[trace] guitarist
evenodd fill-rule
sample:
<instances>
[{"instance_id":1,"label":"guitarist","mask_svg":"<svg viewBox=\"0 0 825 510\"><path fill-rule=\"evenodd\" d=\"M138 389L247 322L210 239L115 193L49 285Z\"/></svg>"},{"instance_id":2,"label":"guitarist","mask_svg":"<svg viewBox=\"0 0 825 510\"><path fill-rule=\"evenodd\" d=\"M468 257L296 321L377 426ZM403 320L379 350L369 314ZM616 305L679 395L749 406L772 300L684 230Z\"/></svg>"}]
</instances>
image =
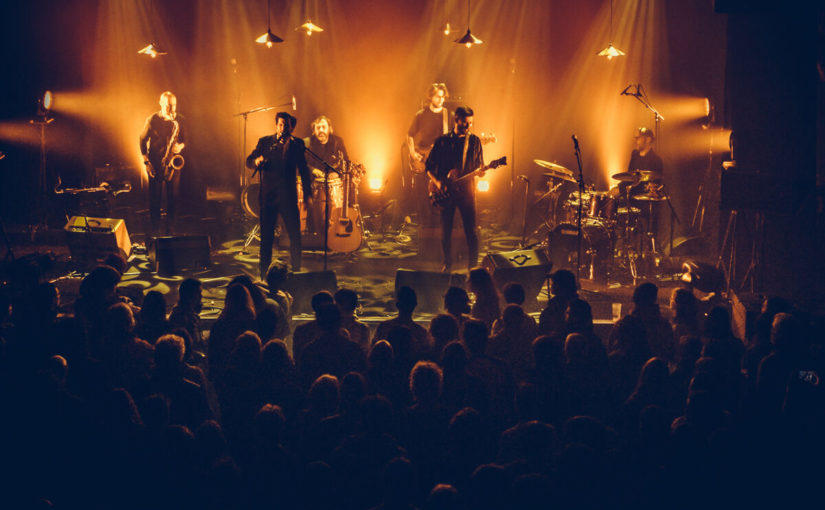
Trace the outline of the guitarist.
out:
<instances>
[{"instance_id":1,"label":"guitarist","mask_svg":"<svg viewBox=\"0 0 825 510\"><path fill-rule=\"evenodd\" d=\"M297 193L297 176L300 172L305 203L309 203L311 195L311 175L305 157L305 143L291 134L297 122L296 118L286 112L277 112L276 117L276 127L275 134L260 138L255 148L246 159L246 166L259 172L261 177L260 214L261 239L259 263L261 278L264 279L271 263L273 239L278 215L282 216L290 241L290 261L292 271L301 271L301 243L300 222Z\"/></svg>"},{"instance_id":2,"label":"guitarist","mask_svg":"<svg viewBox=\"0 0 825 510\"><path fill-rule=\"evenodd\" d=\"M424 163L431 148L438 137L449 132L451 128L451 121L449 112L444 106L445 101L450 96L445 83L434 83L429 86L424 99L422 109L417 112L408 130L405 147L402 151L404 158L401 184L405 202L404 211L409 212L417 212L419 216L419 224L424 223L424 218L431 215L431 211L426 205L427 201L426 197L428 180L424 174Z\"/></svg>"},{"instance_id":3,"label":"guitarist","mask_svg":"<svg viewBox=\"0 0 825 510\"><path fill-rule=\"evenodd\" d=\"M426 171L429 175L429 179L438 182L439 189L444 189L448 184L450 171L454 170L452 179L469 173L483 165L483 156L481 140L470 132L474 113L470 107L462 106L456 109L454 116L454 129L449 133L438 137L426 161ZM451 243L453 224L456 207L461 215L468 248L468 269L475 267L478 260L479 242L476 228L475 179L469 179L450 189L451 198L440 207L440 215L442 231L442 244L444 263L441 272L450 272L452 268Z\"/></svg>"}]
</instances>

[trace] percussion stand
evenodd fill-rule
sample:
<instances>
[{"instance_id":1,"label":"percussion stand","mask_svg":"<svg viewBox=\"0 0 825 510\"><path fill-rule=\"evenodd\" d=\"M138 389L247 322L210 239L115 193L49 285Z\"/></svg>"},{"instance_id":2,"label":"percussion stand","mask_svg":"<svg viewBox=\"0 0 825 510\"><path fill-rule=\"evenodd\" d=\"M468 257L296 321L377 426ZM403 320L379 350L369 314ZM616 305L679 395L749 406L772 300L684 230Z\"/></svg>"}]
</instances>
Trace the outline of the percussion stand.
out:
<instances>
[{"instance_id":1,"label":"percussion stand","mask_svg":"<svg viewBox=\"0 0 825 510\"><path fill-rule=\"evenodd\" d=\"M526 227L528 208L528 191L526 188L524 199L524 212L522 234L522 240L520 246L521 250L527 247L527 239L531 238L540 232L543 228L547 228L550 232L558 222L554 214L553 224L551 224L548 217L541 215L542 223L528 237L526 234ZM562 186L563 182L561 182L552 187L533 203L533 207L546 198L551 196ZM529 182L527 182L527 188L529 188Z\"/></svg>"}]
</instances>

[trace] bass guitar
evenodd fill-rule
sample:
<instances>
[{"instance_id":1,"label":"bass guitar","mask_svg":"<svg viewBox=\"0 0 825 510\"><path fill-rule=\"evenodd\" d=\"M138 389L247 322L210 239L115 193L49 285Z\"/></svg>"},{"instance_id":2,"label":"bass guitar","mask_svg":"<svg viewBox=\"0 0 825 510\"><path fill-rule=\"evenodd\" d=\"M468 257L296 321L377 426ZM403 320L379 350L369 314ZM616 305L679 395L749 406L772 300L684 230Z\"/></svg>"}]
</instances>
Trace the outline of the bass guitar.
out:
<instances>
[{"instance_id":1,"label":"bass guitar","mask_svg":"<svg viewBox=\"0 0 825 510\"><path fill-rule=\"evenodd\" d=\"M506 156L494 160L488 164L461 176L457 176L459 169L454 169L450 170L446 178L442 180L437 179L429 173L426 173L430 179L429 188L429 199L432 205L437 207L441 207L449 201L458 193L457 188L459 184L470 179L483 172L503 166L507 164Z\"/></svg>"},{"instance_id":2,"label":"bass guitar","mask_svg":"<svg viewBox=\"0 0 825 510\"><path fill-rule=\"evenodd\" d=\"M339 171L343 178L343 198L341 207L336 207L330 214L330 222L328 228L328 247L331 251L347 253L355 251L360 248L363 238L363 228L360 210L357 204L350 204L353 173L363 174L363 165L346 161L342 161Z\"/></svg>"},{"instance_id":3,"label":"bass guitar","mask_svg":"<svg viewBox=\"0 0 825 510\"><path fill-rule=\"evenodd\" d=\"M408 147L405 142L401 150L407 155L411 172L415 174L423 174L425 171L425 165L428 155L432 148L432 146L425 149L417 149L417 152L422 155L422 159L420 161L415 158L409 152ZM478 137L483 145L491 143L495 143L497 139L495 134L490 134L480 133Z\"/></svg>"}]
</instances>

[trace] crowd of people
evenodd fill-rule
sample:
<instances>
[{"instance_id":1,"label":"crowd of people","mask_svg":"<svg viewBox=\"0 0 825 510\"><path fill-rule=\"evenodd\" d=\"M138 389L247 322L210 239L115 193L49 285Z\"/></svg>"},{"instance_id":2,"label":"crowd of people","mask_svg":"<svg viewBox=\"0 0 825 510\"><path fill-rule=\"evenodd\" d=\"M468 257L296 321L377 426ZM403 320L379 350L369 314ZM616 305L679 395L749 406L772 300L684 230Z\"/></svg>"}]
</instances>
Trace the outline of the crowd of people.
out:
<instances>
[{"instance_id":1,"label":"crowd of people","mask_svg":"<svg viewBox=\"0 0 825 510\"><path fill-rule=\"evenodd\" d=\"M734 336L728 308L707 305L689 288L674 289L668 309L660 310L657 285L642 282L634 291L632 311L617 321L608 339L595 334L590 304L578 295L574 275L563 269L552 274L552 295L537 321L523 310L524 288L513 282L498 290L484 268L470 271L468 290L454 286L446 292L443 310L424 327L415 321L416 293L407 286L396 290L398 314L372 328L357 318L358 294L348 289L313 295L314 320L292 327L292 298L281 289L286 269L275 265L262 283L240 275L228 285L222 314L207 330L201 322L201 281L184 279L170 313L164 294L148 291L139 306L117 294L123 263L116 260L93 269L83 280L72 314L58 314L58 289L50 282L0 294L0 395L2 405L4 508L234 508L453 509L765 507L768 503L819 500L825 417L822 325L781 298L767 297L747 339Z\"/></svg>"}]
</instances>

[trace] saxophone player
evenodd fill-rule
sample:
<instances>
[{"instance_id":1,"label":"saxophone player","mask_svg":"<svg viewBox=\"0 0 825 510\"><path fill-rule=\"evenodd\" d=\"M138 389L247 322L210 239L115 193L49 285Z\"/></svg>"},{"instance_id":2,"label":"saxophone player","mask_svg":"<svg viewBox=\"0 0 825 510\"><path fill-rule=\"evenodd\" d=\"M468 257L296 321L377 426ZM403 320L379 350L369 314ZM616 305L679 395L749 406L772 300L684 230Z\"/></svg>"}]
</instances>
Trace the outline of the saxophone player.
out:
<instances>
[{"instance_id":1,"label":"saxophone player","mask_svg":"<svg viewBox=\"0 0 825 510\"><path fill-rule=\"evenodd\" d=\"M159 234L162 201L165 189L166 201L166 234L172 233L175 215L175 205L180 178L178 170L183 166L183 159L180 153L184 147L184 130L181 124L181 116L177 114L177 98L171 91L165 91L160 96L159 102L160 110L148 117L140 137L140 149L149 180L150 237Z\"/></svg>"}]
</instances>

